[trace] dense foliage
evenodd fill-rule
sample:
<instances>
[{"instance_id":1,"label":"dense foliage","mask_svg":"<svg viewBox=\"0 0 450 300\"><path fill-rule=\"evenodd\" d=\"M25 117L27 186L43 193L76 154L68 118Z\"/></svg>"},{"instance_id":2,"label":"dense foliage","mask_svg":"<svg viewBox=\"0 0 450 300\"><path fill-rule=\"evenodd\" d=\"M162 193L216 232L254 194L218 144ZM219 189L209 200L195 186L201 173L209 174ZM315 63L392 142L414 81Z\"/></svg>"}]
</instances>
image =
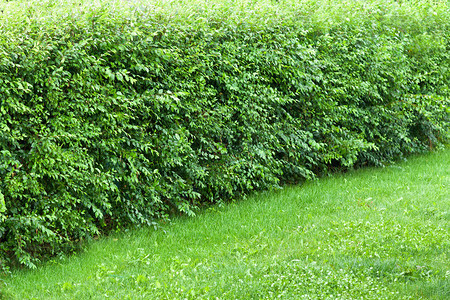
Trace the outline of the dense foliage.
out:
<instances>
[{"instance_id":1,"label":"dense foliage","mask_svg":"<svg viewBox=\"0 0 450 300\"><path fill-rule=\"evenodd\" d=\"M323 174L333 169L383 164L410 154L425 151L448 142L449 134L450 31L449 10L447 4L400 4L388 1L371 2L364 6L358 1L347 1L349 6L335 6L329 17L313 15L321 9L308 2L296 6L286 1L277 4L266 1L238 6L223 0L220 5L190 1L179 15L171 13L179 2L162 2L156 7L144 2L103 1L99 2L23 1L2 2L0 43L0 265L21 264L31 267L44 255L61 253L75 246L79 241L106 231L132 225L150 225L176 211L192 215L199 206L228 200L255 190L267 189Z\"/></svg>"}]
</instances>

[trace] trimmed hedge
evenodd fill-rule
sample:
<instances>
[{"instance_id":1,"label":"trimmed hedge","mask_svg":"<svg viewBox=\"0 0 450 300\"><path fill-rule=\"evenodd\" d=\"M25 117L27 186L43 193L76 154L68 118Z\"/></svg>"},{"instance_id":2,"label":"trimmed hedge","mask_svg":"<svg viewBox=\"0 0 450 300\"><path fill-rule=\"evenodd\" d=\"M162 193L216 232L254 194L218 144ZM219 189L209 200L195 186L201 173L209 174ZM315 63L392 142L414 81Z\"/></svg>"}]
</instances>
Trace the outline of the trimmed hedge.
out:
<instances>
[{"instance_id":1,"label":"trimmed hedge","mask_svg":"<svg viewBox=\"0 0 450 300\"><path fill-rule=\"evenodd\" d=\"M298 6L288 10L289 4L273 4L269 1L261 2L258 11L239 10L232 16L232 5L203 11L192 5L186 12L196 13L175 19L166 11L128 1L120 11L120 3L106 1L78 9L75 2L61 10L59 2L42 2L22 8L23 2L3 3L5 27L0 28L0 267L21 264L32 268L40 258L74 249L81 240L109 231L133 225L157 225L157 219L166 219L174 212L193 215L200 206L240 197L251 191L275 188L283 184L297 182L338 169L384 164L411 154L442 146L449 141L450 24L447 5L418 7L416 17L400 18L390 15L395 4L386 0L385 11L374 4L347 20L344 9L332 19L306 19ZM430 7L436 9L429 16L422 13Z\"/></svg>"}]
</instances>

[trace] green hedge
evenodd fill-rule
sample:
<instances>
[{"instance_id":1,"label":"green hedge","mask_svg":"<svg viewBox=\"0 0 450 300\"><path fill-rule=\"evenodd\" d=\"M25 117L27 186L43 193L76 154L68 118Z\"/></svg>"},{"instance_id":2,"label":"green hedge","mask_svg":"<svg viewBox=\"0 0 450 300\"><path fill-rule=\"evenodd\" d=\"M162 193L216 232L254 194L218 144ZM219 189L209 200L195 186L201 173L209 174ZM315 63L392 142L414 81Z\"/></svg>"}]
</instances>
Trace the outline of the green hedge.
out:
<instances>
[{"instance_id":1,"label":"green hedge","mask_svg":"<svg viewBox=\"0 0 450 300\"><path fill-rule=\"evenodd\" d=\"M120 11L120 3L105 0L99 4L83 5L68 1L65 8L58 2L4 2L0 39L0 267L22 264L31 268L43 257L69 251L86 238L132 225L156 225L158 219L167 219L171 213L193 214L200 206L239 197L251 191L268 189L314 177L334 170L382 164L449 143L450 24L447 5L417 7L417 13L403 18L391 15L395 2L379 1L350 19L345 17L348 11L336 6L333 19L318 17L299 8L319 9L310 4L289 9L290 3L260 2L258 11L249 12L250 3L233 11L233 4L222 0L220 7L202 10L192 6L176 18L165 10L128 1ZM384 11L379 3L387 3Z\"/></svg>"}]
</instances>

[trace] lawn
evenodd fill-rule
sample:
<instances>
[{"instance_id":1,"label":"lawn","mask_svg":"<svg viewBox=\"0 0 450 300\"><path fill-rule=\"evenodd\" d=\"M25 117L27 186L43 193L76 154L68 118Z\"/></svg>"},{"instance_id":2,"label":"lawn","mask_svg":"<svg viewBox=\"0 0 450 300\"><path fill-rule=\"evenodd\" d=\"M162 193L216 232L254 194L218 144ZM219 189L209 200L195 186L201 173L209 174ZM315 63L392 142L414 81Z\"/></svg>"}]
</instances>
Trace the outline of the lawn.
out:
<instances>
[{"instance_id":1,"label":"lawn","mask_svg":"<svg viewBox=\"0 0 450 300\"><path fill-rule=\"evenodd\" d=\"M413 157L407 161L382 168L360 170L324 178L276 191L257 194L246 199L220 207L214 206L193 218L179 218L157 230L146 228L127 231L90 243L84 253L67 258L58 258L35 270L20 270L0 279L2 299L276 299L448 299L450 295L450 228L450 168L450 150L441 151Z\"/></svg>"}]
</instances>

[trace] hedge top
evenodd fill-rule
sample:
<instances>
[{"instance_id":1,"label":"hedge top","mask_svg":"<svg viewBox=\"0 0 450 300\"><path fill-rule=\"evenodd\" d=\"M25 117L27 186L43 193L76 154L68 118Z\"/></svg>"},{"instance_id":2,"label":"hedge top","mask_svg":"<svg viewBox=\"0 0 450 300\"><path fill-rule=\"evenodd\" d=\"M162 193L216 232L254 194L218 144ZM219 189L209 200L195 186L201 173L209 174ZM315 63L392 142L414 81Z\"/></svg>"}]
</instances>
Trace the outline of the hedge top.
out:
<instances>
[{"instance_id":1,"label":"hedge top","mask_svg":"<svg viewBox=\"0 0 450 300\"><path fill-rule=\"evenodd\" d=\"M155 23L168 25L180 23L196 27L216 25L223 23L230 24L247 24L253 27L264 27L271 23L281 25L295 24L324 30L340 25L372 22L375 27L385 23L400 27L404 26L422 28L435 28L437 24L450 24L450 8L446 0L429 1L423 0L398 1L392 0L347 0L343 1L289 0L164 0L149 1L145 0L64 0L60 1L48 0L18 0L10 1L0 0L0 33L26 32L26 28L33 24L42 28L53 29L65 24L76 24L82 27L96 24L116 24L125 23L137 25L148 25Z\"/></svg>"}]
</instances>

